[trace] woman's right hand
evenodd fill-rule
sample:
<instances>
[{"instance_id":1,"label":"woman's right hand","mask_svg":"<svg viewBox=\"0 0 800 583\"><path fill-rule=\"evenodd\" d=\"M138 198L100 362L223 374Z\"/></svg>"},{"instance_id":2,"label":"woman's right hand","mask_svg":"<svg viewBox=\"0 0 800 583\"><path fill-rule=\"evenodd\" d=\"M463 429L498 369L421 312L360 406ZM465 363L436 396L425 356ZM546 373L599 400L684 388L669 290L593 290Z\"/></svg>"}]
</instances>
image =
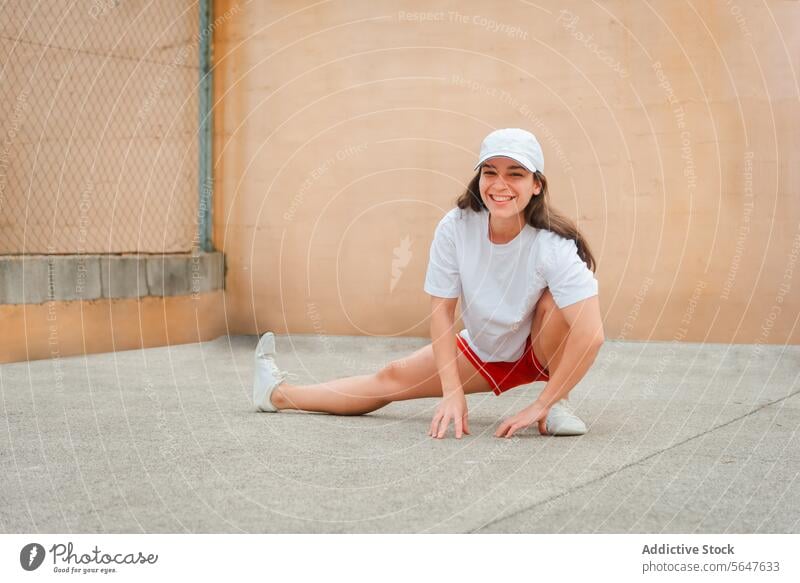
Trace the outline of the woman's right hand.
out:
<instances>
[{"instance_id":1,"label":"woman's right hand","mask_svg":"<svg viewBox=\"0 0 800 583\"><path fill-rule=\"evenodd\" d=\"M435 412L429 431L428 435L440 439L445 437L450 421L454 421L455 431L455 436L458 440L462 437L462 433L469 435L467 404L463 389L459 388L445 393L441 402Z\"/></svg>"}]
</instances>

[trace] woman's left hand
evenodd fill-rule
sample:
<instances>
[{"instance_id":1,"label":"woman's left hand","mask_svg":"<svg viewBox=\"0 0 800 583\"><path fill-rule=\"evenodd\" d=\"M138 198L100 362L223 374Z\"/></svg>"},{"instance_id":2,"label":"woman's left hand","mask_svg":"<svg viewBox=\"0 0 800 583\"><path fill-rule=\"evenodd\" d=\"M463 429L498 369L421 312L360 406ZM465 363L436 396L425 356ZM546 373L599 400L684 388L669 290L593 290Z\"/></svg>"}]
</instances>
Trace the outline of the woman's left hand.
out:
<instances>
[{"instance_id":1,"label":"woman's left hand","mask_svg":"<svg viewBox=\"0 0 800 583\"><path fill-rule=\"evenodd\" d=\"M549 409L537 401L525 408L512 417L503 421L496 432L494 437L502 437L509 438L517 431L523 430L535 423L538 422L538 428L541 435L547 435L546 422Z\"/></svg>"}]
</instances>

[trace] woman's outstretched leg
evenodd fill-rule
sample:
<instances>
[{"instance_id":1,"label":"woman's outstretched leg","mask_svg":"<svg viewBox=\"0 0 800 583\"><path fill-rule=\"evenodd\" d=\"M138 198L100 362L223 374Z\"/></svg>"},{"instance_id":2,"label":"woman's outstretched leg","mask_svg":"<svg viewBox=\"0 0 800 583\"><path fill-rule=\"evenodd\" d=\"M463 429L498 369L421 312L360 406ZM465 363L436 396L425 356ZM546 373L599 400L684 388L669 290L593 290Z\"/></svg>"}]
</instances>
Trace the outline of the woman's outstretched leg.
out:
<instances>
[{"instance_id":1,"label":"woman's outstretched leg","mask_svg":"<svg viewBox=\"0 0 800 583\"><path fill-rule=\"evenodd\" d=\"M283 382L272 393L272 404L278 409L294 409L308 411L326 412L339 415L357 415L372 412L392 402L380 393L385 391L385 380L376 374L355 376L311 385L291 385Z\"/></svg>"},{"instance_id":2,"label":"woman's outstretched leg","mask_svg":"<svg viewBox=\"0 0 800 583\"><path fill-rule=\"evenodd\" d=\"M339 415L359 415L374 411L394 401L442 396L441 384L436 365L432 345L429 344L405 358L392 362L374 374L344 378L311 385L300 386L283 383L273 391L271 401L277 409L296 409L306 411L326 412ZM459 373L465 393L485 392L491 390L489 385L459 350L457 357Z\"/></svg>"}]
</instances>

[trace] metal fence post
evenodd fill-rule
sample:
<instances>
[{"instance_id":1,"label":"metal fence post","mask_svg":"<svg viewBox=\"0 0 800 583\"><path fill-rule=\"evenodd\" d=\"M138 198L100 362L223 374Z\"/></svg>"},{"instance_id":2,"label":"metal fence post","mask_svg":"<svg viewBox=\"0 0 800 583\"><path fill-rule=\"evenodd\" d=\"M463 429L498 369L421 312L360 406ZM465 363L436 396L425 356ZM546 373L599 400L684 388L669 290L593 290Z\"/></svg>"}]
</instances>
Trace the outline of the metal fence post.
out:
<instances>
[{"instance_id":1,"label":"metal fence post","mask_svg":"<svg viewBox=\"0 0 800 583\"><path fill-rule=\"evenodd\" d=\"M212 74L211 66L212 32L210 24L212 20L212 8L213 0L199 0L199 11L200 40L199 49L199 160L199 238L202 251L209 252L213 250L211 238L213 181L212 162Z\"/></svg>"}]
</instances>

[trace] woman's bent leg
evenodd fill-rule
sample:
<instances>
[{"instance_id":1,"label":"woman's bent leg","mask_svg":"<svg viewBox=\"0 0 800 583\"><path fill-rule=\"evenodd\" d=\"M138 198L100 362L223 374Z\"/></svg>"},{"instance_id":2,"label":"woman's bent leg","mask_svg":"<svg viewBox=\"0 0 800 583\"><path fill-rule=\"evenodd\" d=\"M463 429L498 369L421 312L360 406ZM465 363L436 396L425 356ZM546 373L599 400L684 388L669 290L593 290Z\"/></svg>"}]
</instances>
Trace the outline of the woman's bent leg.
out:
<instances>
[{"instance_id":1,"label":"woman's bent leg","mask_svg":"<svg viewBox=\"0 0 800 583\"><path fill-rule=\"evenodd\" d=\"M551 378L561 365L569 332L569 325L554 300L549 290L546 289L536 306L533 321L531 335L533 342L533 351L540 363L547 368ZM586 433L587 429L585 423L568 407L566 397L551 408L547 418L547 430L552 435L581 435Z\"/></svg>"},{"instance_id":2,"label":"woman's bent leg","mask_svg":"<svg viewBox=\"0 0 800 583\"><path fill-rule=\"evenodd\" d=\"M283 383L273 391L272 402L279 409L296 409L306 411L326 412L339 415L357 415L372 412L394 401L442 396L441 384L431 343L405 358L392 362L374 374L349 377L312 385L298 386ZM457 362L459 373L465 393L485 392L491 390L489 384L459 350L457 354Z\"/></svg>"},{"instance_id":3,"label":"woman's bent leg","mask_svg":"<svg viewBox=\"0 0 800 583\"><path fill-rule=\"evenodd\" d=\"M531 336L533 351L542 366L546 368L551 375L560 363L569 330L569 326L561 312L558 308L548 288L546 288L536 306L532 323Z\"/></svg>"}]
</instances>

